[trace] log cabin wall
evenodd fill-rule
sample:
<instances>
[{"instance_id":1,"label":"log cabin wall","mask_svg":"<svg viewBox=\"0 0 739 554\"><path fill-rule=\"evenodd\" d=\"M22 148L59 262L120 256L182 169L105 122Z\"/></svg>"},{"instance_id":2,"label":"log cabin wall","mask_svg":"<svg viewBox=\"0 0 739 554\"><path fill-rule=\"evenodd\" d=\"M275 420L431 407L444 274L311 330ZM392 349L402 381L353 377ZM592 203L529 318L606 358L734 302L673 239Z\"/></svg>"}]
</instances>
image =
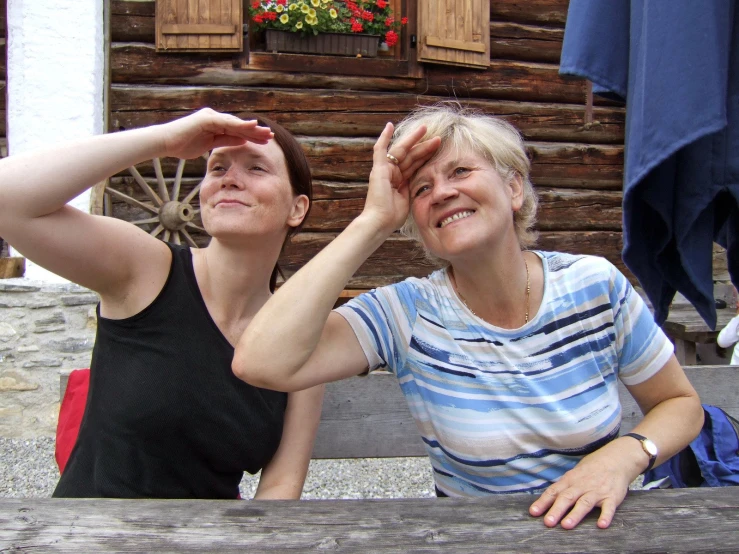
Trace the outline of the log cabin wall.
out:
<instances>
[{"instance_id":1,"label":"log cabin wall","mask_svg":"<svg viewBox=\"0 0 739 554\"><path fill-rule=\"evenodd\" d=\"M168 121L205 106L237 114L248 111L265 113L299 136L313 168L315 199L308 221L283 254L282 265L290 275L329 242L362 209L374 141L386 121L398 122L416 105L454 98L468 105L509 120L523 132L533 164L532 178L540 197L539 228L541 249L603 255L625 271L621 258L621 188L623 161L624 108L595 102L592 124L585 125L585 82L559 78L558 65L568 0L495 0L491 2L491 62L487 70L426 64L423 79L400 77L358 77L312 73L239 69L233 54L156 54L154 44L154 1L111 0L111 50L110 131L127 129ZM359 270L348 286L361 289L394 282L410 275L425 276L431 269L416 246L397 234L389 239ZM204 160L188 162L185 170L184 191L194 188L204 170ZM131 178L122 174L111 181L112 187L146 201ZM146 218L145 214L115 200L110 208L114 216L130 220ZM165 175L174 176L174 160L163 161ZM207 243L207 236L195 236L197 242ZM141 172L155 173L146 163Z\"/></svg>"}]
</instances>

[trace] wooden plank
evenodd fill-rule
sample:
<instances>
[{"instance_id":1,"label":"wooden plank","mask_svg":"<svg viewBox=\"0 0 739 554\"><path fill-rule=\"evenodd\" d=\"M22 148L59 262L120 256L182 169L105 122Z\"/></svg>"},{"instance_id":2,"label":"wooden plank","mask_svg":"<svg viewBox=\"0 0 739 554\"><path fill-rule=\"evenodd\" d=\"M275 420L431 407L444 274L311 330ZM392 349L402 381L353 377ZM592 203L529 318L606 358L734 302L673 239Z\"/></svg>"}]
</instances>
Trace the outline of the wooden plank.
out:
<instances>
[{"instance_id":1,"label":"wooden plank","mask_svg":"<svg viewBox=\"0 0 739 554\"><path fill-rule=\"evenodd\" d=\"M189 23L187 24L172 24L162 25L162 33L165 34L199 35L204 34L225 34L230 35L236 32L236 27L232 25L197 23ZM198 48L194 45L187 45L191 48Z\"/></svg>"},{"instance_id":2,"label":"wooden plank","mask_svg":"<svg viewBox=\"0 0 739 554\"><path fill-rule=\"evenodd\" d=\"M387 239L379 249L361 266L348 283L348 288L371 288L397 282L409 276L423 277L431 273L436 267L426 260L418 244L406 238L396 234ZM619 268L631 281L636 282L621 260L622 237L620 232L606 231L549 231L540 233L538 248L544 250L555 250L574 253L603 256ZM280 262L287 277L295 272L327 245L337 235L333 233L318 233L304 232L293 237L282 256Z\"/></svg>"},{"instance_id":3,"label":"wooden plank","mask_svg":"<svg viewBox=\"0 0 739 554\"><path fill-rule=\"evenodd\" d=\"M559 76L557 64L512 61L506 60L491 60L486 71L463 71L443 66L428 66L426 73L427 80L423 83L428 85L423 92L438 95L459 98L494 98L521 101L555 102L585 104L585 81L578 79L565 79ZM602 104L615 105L613 102L598 101Z\"/></svg>"},{"instance_id":4,"label":"wooden plank","mask_svg":"<svg viewBox=\"0 0 739 554\"><path fill-rule=\"evenodd\" d=\"M436 63L475 68L487 68L490 58L489 9L489 0L430 0L419 3L419 13L418 40L419 44L418 59L427 63ZM466 21L466 15L475 12L475 19Z\"/></svg>"},{"instance_id":5,"label":"wooden plank","mask_svg":"<svg viewBox=\"0 0 739 554\"><path fill-rule=\"evenodd\" d=\"M495 495L483 498L443 498L301 501L280 501L97 499L3 498L0 502L0 548L10 552L78 553L83 552L217 552L223 554L247 552L304 552L328 550L350 553L446 552L559 553L586 552L597 554L627 552L713 554L739 551L739 495L731 487L633 491L625 498L608 530L596 527L597 509L574 530L549 529L527 513L533 497L527 494ZM391 479L393 475L378 475L378 479Z\"/></svg>"},{"instance_id":6,"label":"wooden plank","mask_svg":"<svg viewBox=\"0 0 739 554\"><path fill-rule=\"evenodd\" d=\"M736 314L736 311L733 306L716 310L717 316L717 324L715 330L710 329L703 319L692 306L688 305L673 304L670 310L667 321L663 324L663 328L668 335L677 339L690 341L696 343L715 343L719 332L723 329Z\"/></svg>"},{"instance_id":7,"label":"wooden plank","mask_svg":"<svg viewBox=\"0 0 739 554\"><path fill-rule=\"evenodd\" d=\"M327 384L320 425L313 453L313 458L338 458L424 456L426 452L413 419L407 407L407 403L394 376L386 373L376 372L367 376L347 379ZM694 366L685 368L686 374L704 403L719 406L735 417L739 416L739 368L728 366ZM619 383L619 396L622 407L621 434L631 431L642 418L641 410L623 384Z\"/></svg>"},{"instance_id":8,"label":"wooden plank","mask_svg":"<svg viewBox=\"0 0 739 554\"><path fill-rule=\"evenodd\" d=\"M256 70L305 72L350 75L359 75L385 77L392 75L410 77L410 67L408 61L380 57L368 58L341 56L326 56L250 51L248 64L243 65L242 69Z\"/></svg>"},{"instance_id":9,"label":"wooden plank","mask_svg":"<svg viewBox=\"0 0 739 554\"><path fill-rule=\"evenodd\" d=\"M206 56L191 54L180 54L169 56L158 56L151 45L132 43L114 43L111 47L111 69L114 82L120 84L142 83L151 84L183 84L239 86L281 86L326 89L381 90L391 91L398 90L416 90L418 80L388 77L348 77L340 75L325 75L299 72L293 73L278 71L234 71L232 56Z\"/></svg>"},{"instance_id":10,"label":"wooden plank","mask_svg":"<svg viewBox=\"0 0 739 554\"><path fill-rule=\"evenodd\" d=\"M558 73L558 65L500 60L493 60L486 71L467 71L439 66L429 66L426 71L428 80L381 77L361 79L331 75L297 74L274 71L234 71L230 57L207 57L197 55L157 56L153 46L137 43L114 43L111 48L113 82L120 84L140 83L245 86L306 86L314 88L369 90L404 90L453 98L493 98L506 100L573 103L585 106L585 85L583 80L563 80Z\"/></svg>"},{"instance_id":11,"label":"wooden plank","mask_svg":"<svg viewBox=\"0 0 739 554\"><path fill-rule=\"evenodd\" d=\"M564 32L563 28L547 27L505 22L504 23L492 21L490 24L491 46L490 56L491 60L499 59L559 63L560 58Z\"/></svg>"},{"instance_id":12,"label":"wooden plank","mask_svg":"<svg viewBox=\"0 0 739 554\"><path fill-rule=\"evenodd\" d=\"M618 189L622 181L623 163L623 147L613 145L581 145L565 143L528 142L527 150L533 161L531 178L533 183L551 187ZM373 138L315 137L297 137L309 160L314 178L338 181L367 180L371 169ZM203 176L205 169L205 160L200 159L189 162L186 168L186 176ZM174 174L175 160L167 159L162 162L166 174ZM152 174L149 163L141 163L141 169L147 174Z\"/></svg>"},{"instance_id":13,"label":"wooden plank","mask_svg":"<svg viewBox=\"0 0 739 554\"><path fill-rule=\"evenodd\" d=\"M542 24L564 27L566 19L569 0L527 0L523 2L519 0L495 0L490 3L490 13L491 21L504 21L521 23Z\"/></svg>"},{"instance_id":14,"label":"wooden plank","mask_svg":"<svg viewBox=\"0 0 739 554\"><path fill-rule=\"evenodd\" d=\"M385 372L375 372L367 376L350 378L327 384L319 429L313 452L314 459L381 457L425 456L426 452L415 423L408 409L406 401L394 376ZM704 403L718 406L734 416L739 418L739 368L728 366L693 366L685 368L686 374ZM619 382L619 396L622 408L621 434L629 432L642 418L639 407L623 385ZM64 396L70 370L62 370L60 374L60 399Z\"/></svg>"},{"instance_id":15,"label":"wooden plank","mask_svg":"<svg viewBox=\"0 0 739 554\"><path fill-rule=\"evenodd\" d=\"M418 105L432 105L440 100L436 96L399 92L312 90L250 87L156 86L115 84L111 92L111 108L115 117L121 121L116 127L132 128L169 121L204 106L233 113L240 113L244 108L258 112L271 112L270 116L283 122L294 122L294 133L307 135L360 136L377 136L388 119L396 122ZM593 113L597 124L584 126L584 108L578 105L507 101L491 99L467 99L460 102L464 105L488 114L502 117L518 127L528 140L563 141L582 143L623 143L625 112L622 107L595 107ZM324 132L312 131L313 127L329 126ZM312 111L335 112L313 116ZM120 112L137 112L128 115Z\"/></svg>"},{"instance_id":16,"label":"wooden plank","mask_svg":"<svg viewBox=\"0 0 739 554\"><path fill-rule=\"evenodd\" d=\"M137 16L154 17L155 13L155 0L110 0L111 10L111 15L120 15L124 16L128 15L133 16Z\"/></svg>"}]
</instances>

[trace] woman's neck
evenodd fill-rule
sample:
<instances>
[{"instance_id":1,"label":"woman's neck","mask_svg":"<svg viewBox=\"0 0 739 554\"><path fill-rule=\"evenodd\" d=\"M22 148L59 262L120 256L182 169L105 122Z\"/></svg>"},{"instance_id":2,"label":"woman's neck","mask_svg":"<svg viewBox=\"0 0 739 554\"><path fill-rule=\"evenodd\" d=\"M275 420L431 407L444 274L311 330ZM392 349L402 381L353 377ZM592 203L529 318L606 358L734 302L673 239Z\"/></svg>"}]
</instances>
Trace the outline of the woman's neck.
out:
<instances>
[{"instance_id":1,"label":"woman's neck","mask_svg":"<svg viewBox=\"0 0 739 554\"><path fill-rule=\"evenodd\" d=\"M200 291L212 316L217 323L232 326L250 319L270 297L269 281L279 255L279 246L259 245L254 247L241 245L236 246L224 243L214 238L207 247L194 253L194 269Z\"/></svg>"},{"instance_id":2,"label":"woman's neck","mask_svg":"<svg viewBox=\"0 0 739 554\"><path fill-rule=\"evenodd\" d=\"M525 254L517 244L512 248L508 248L489 256L466 260L455 261L450 269L453 284L458 295L474 314L494 325L505 328L519 328L534 317L540 304L543 291L543 273L537 256L531 253Z\"/></svg>"}]
</instances>

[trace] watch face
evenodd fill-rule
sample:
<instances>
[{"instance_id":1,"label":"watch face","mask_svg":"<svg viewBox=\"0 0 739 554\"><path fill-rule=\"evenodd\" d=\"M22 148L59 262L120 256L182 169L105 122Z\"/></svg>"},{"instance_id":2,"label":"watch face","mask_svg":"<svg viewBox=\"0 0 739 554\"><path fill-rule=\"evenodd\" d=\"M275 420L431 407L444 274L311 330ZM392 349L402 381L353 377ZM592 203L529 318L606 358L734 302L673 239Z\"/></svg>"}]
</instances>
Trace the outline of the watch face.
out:
<instances>
[{"instance_id":1,"label":"watch face","mask_svg":"<svg viewBox=\"0 0 739 554\"><path fill-rule=\"evenodd\" d=\"M642 442L643 445L648 454L652 456L657 456L658 452L658 450L656 446L652 441L648 439L644 439Z\"/></svg>"}]
</instances>

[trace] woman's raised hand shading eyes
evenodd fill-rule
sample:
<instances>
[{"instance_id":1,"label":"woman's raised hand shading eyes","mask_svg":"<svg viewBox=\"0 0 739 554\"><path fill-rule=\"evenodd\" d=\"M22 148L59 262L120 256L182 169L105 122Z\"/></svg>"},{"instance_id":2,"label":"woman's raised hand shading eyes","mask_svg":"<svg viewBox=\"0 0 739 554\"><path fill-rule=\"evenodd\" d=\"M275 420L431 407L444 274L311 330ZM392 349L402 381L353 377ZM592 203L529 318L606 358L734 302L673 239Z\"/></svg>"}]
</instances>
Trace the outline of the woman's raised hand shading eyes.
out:
<instances>
[{"instance_id":1,"label":"woman's raised hand shading eyes","mask_svg":"<svg viewBox=\"0 0 739 554\"><path fill-rule=\"evenodd\" d=\"M254 119L246 121L232 115L217 112L209 108L205 108L189 116L158 127L163 134L162 141L162 152L159 157L168 156L189 159L195 158L212 149L229 146L240 146L247 142L253 142L257 144L265 144L272 138L273 134L269 128L260 126Z\"/></svg>"}]
</instances>

